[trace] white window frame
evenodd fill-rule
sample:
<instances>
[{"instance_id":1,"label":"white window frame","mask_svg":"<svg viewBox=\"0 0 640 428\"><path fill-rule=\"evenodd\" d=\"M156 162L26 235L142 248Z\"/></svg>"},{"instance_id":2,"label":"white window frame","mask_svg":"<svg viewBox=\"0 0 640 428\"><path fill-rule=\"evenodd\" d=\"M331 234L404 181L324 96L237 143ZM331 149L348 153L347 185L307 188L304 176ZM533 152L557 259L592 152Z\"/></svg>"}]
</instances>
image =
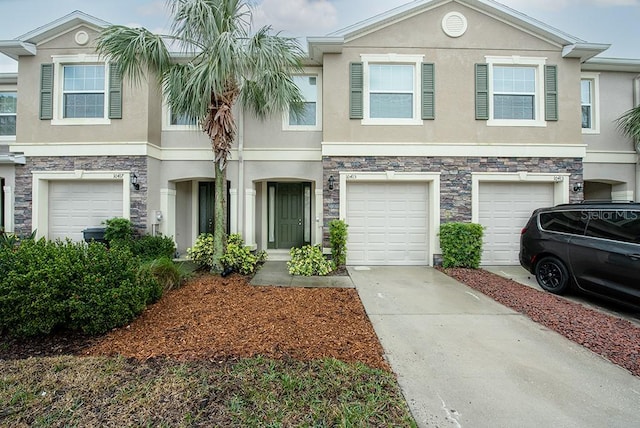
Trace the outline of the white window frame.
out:
<instances>
[{"instance_id":1,"label":"white window frame","mask_svg":"<svg viewBox=\"0 0 640 428\"><path fill-rule=\"evenodd\" d=\"M197 123L192 125L175 125L171 124L171 110L168 104L165 99L162 108L162 127L163 131L188 131L201 130L200 126Z\"/></svg>"},{"instance_id":2,"label":"white window frame","mask_svg":"<svg viewBox=\"0 0 640 428\"><path fill-rule=\"evenodd\" d=\"M103 60L97 54L80 54L76 55L56 55L52 56L54 67L53 108L53 118L50 123L53 125L107 125L112 122L108 117L109 91L109 72L108 63ZM102 118L64 118L64 78L63 67L66 65L103 65L105 69L104 106L104 113Z\"/></svg>"},{"instance_id":3,"label":"white window frame","mask_svg":"<svg viewBox=\"0 0 640 428\"><path fill-rule=\"evenodd\" d=\"M581 83L586 80L591 82L591 128L581 128L583 134L600 134L600 113L599 90L599 81L600 73L581 73ZM580 122L581 124L581 117Z\"/></svg>"},{"instance_id":4,"label":"white window frame","mask_svg":"<svg viewBox=\"0 0 640 428\"><path fill-rule=\"evenodd\" d=\"M303 73L298 76L316 77L316 88L317 92L316 97L316 124L311 126L307 125L291 125L289 121L289 111L287 108L283 113L283 130L288 131L322 131L322 104L323 80L322 71L315 69L305 69Z\"/></svg>"},{"instance_id":5,"label":"white window frame","mask_svg":"<svg viewBox=\"0 0 640 428\"><path fill-rule=\"evenodd\" d=\"M501 56L485 56L486 62L489 66L489 119L486 124L489 126L514 126L521 127L525 126L542 127L546 127L545 113L544 108L545 97L544 76L544 66L546 63L546 58L542 57ZM531 67L535 69L534 120L522 119L494 119L494 87L493 82L494 66L510 66Z\"/></svg>"},{"instance_id":6,"label":"white window frame","mask_svg":"<svg viewBox=\"0 0 640 428\"><path fill-rule=\"evenodd\" d=\"M16 93L16 100L17 98L17 87L16 85L12 85L10 86L4 86L0 89L0 93ZM14 141L16 140L16 136L15 134L13 135L0 135L0 141ZM16 112L12 115L16 116L16 122L17 124L17 105L16 108ZM12 114L1 114L4 116L11 116Z\"/></svg>"},{"instance_id":7,"label":"white window frame","mask_svg":"<svg viewBox=\"0 0 640 428\"><path fill-rule=\"evenodd\" d=\"M363 104L364 116L360 123L363 125L422 125L423 121L421 117L421 96L422 92L421 81L421 64L424 59L424 55L415 55L395 54L391 53L389 54L362 54L361 59L363 66ZM412 65L414 69L413 114L413 118L370 118L370 75L369 68L370 64Z\"/></svg>"}]
</instances>

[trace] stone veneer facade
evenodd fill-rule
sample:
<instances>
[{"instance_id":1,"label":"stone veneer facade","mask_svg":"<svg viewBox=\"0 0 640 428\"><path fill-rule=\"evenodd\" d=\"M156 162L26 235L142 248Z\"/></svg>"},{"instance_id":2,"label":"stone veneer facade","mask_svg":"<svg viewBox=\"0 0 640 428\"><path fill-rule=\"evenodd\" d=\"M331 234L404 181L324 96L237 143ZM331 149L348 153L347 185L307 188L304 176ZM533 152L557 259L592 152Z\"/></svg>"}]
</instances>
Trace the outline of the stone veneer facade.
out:
<instances>
[{"instance_id":1,"label":"stone veneer facade","mask_svg":"<svg viewBox=\"0 0 640 428\"><path fill-rule=\"evenodd\" d=\"M82 157L28 157L25 165L17 165L15 171L15 211L14 216L15 230L18 235L26 235L31 233L32 225L32 171L73 171L77 170L94 171L132 171L137 174L140 190L131 190L131 207L130 218L136 230L143 233L146 229L147 215L147 205L146 201L147 189L147 158L142 156L123 157L115 156L86 156Z\"/></svg>"},{"instance_id":2,"label":"stone veneer facade","mask_svg":"<svg viewBox=\"0 0 640 428\"><path fill-rule=\"evenodd\" d=\"M472 173L477 172L513 173L524 171L531 173L570 173L570 188L583 181L583 164L581 158L545 158L535 157L531 158L521 157L514 158L500 157L359 157L323 157L323 182L326 183L332 174L337 179L340 171L361 172L382 172L386 171L407 172L441 172L440 179L441 212L440 217L442 223L452 221L471 222ZM339 180L336 179L334 190L324 189L324 208L323 206L325 233L323 239L324 245L328 245L328 222L339 217ZM571 202L579 202L583 194L571 192Z\"/></svg>"}]
</instances>

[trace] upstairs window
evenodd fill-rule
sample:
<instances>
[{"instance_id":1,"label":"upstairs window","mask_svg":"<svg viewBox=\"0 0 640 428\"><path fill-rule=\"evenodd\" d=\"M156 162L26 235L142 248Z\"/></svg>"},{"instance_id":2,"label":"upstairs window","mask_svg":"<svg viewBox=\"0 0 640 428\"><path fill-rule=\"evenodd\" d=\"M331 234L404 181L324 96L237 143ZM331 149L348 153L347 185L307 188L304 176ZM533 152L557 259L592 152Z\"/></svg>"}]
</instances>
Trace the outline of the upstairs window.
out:
<instances>
[{"instance_id":1,"label":"upstairs window","mask_svg":"<svg viewBox=\"0 0 640 428\"><path fill-rule=\"evenodd\" d=\"M188 126L193 127L198 125L197 120L184 114L178 114L171 112L170 123L171 126Z\"/></svg>"},{"instance_id":2,"label":"upstairs window","mask_svg":"<svg viewBox=\"0 0 640 428\"><path fill-rule=\"evenodd\" d=\"M373 119L411 119L414 117L415 69L415 65L395 64L369 64L369 117Z\"/></svg>"},{"instance_id":3,"label":"upstairs window","mask_svg":"<svg viewBox=\"0 0 640 428\"><path fill-rule=\"evenodd\" d=\"M63 65L63 118L105 118L105 69L104 65Z\"/></svg>"},{"instance_id":4,"label":"upstairs window","mask_svg":"<svg viewBox=\"0 0 640 428\"><path fill-rule=\"evenodd\" d=\"M53 63L41 64L40 89L40 119L45 120L51 120L51 125L92 125L109 124L111 119L122 119L122 80L117 65L101 62L97 55L53 55Z\"/></svg>"},{"instance_id":5,"label":"upstairs window","mask_svg":"<svg viewBox=\"0 0 640 428\"><path fill-rule=\"evenodd\" d=\"M515 56L511 57L486 57L486 64L476 64L475 71L476 101L476 120L487 120L487 126L546 126L546 121L558 121L557 92L557 70L555 65L545 65L545 58L525 57Z\"/></svg>"},{"instance_id":6,"label":"upstairs window","mask_svg":"<svg viewBox=\"0 0 640 428\"><path fill-rule=\"evenodd\" d=\"M424 120L435 119L435 90L434 63L423 63L423 55L383 54L361 55L362 63L350 63L350 97L349 114L351 119L361 119L363 125L421 125Z\"/></svg>"},{"instance_id":7,"label":"upstairs window","mask_svg":"<svg viewBox=\"0 0 640 428\"><path fill-rule=\"evenodd\" d=\"M286 130L321 130L321 107L320 103L322 87L321 73L308 74L292 76L294 83L298 86L303 102L303 110L297 114L290 110L285 113L283 120L283 128Z\"/></svg>"},{"instance_id":8,"label":"upstairs window","mask_svg":"<svg viewBox=\"0 0 640 428\"><path fill-rule=\"evenodd\" d=\"M494 119L505 119L536 120L536 69L532 67L493 66L493 93Z\"/></svg>"},{"instance_id":9,"label":"upstairs window","mask_svg":"<svg viewBox=\"0 0 640 428\"><path fill-rule=\"evenodd\" d=\"M17 101L17 92L0 92L0 137L11 137L16 135L16 123Z\"/></svg>"},{"instance_id":10,"label":"upstairs window","mask_svg":"<svg viewBox=\"0 0 640 428\"><path fill-rule=\"evenodd\" d=\"M583 133L599 133L599 104L598 106L599 77L597 73L583 73L582 75L580 91L581 95L581 125Z\"/></svg>"}]
</instances>

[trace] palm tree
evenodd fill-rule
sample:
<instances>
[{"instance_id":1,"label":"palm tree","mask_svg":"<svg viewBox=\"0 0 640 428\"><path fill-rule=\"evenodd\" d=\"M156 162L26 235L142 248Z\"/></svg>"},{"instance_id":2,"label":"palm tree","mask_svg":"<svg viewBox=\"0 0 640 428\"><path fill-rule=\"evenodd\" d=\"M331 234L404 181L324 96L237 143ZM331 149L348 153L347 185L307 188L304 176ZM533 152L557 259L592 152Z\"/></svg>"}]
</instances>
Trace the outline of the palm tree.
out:
<instances>
[{"instance_id":1,"label":"palm tree","mask_svg":"<svg viewBox=\"0 0 640 428\"><path fill-rule=\"evenodd\" d=\"M617 126L618 130L622 132L626 136L632 139L636 146L636 150L640 153L640 105L639 105L627 111L620 117L616 121Z\"/></svg>"},{"instance_id":2,"label":"palm tree","mask_svg":"<svg viewBox=\"0 0 640 428\"><path fill-rule=\"evenodd\" d=\"M221 272L220 258L225 248L226 165L236 133L234 105L252 112L260 118L291 108L297 113L302 109L301 94L290 76L301 71L303 52L296 40L273 33L270 26L263 27L252 34L250 6L246 0L167 0L173 21L170 35L156 35L143 28L132 28L114 25L103 30L97 39L97 51L109 61L118 64L121 74L138 84L150 71L162 88L172 113L185 115L196 120L210 139L214 155L215 184L214 211L214 271ZM167 46L179 46L181 56L171 55Z\"/></svg>"}]
</instances>

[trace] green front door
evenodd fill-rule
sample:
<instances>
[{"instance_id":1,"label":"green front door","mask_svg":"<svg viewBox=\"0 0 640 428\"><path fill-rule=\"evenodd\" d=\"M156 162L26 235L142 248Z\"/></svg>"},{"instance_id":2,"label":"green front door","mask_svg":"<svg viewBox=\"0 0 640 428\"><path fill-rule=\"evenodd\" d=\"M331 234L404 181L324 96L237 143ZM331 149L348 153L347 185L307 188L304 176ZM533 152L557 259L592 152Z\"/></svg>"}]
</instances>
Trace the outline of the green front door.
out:
<instances>
[{"instance_id":1,"label":"green front door","mask_svg":"<svg viewBox=\"0 0 640 428\"><path fill-rule=\"evenodd\" d=\"M214 230L214 182L199 182L199 234L206 233L213 234Z\"/></svg>"},{"instance_id":2,"label":"green front door","mask_svg":"<svg viewBox=\"0 0 640 428\"><path fill-rule=\"evenodd\" d=\"M277 183L276 188L276 248L284 248L299 247L304 245L304 187L303 183Z\"/></svg>"}]
</instances>

